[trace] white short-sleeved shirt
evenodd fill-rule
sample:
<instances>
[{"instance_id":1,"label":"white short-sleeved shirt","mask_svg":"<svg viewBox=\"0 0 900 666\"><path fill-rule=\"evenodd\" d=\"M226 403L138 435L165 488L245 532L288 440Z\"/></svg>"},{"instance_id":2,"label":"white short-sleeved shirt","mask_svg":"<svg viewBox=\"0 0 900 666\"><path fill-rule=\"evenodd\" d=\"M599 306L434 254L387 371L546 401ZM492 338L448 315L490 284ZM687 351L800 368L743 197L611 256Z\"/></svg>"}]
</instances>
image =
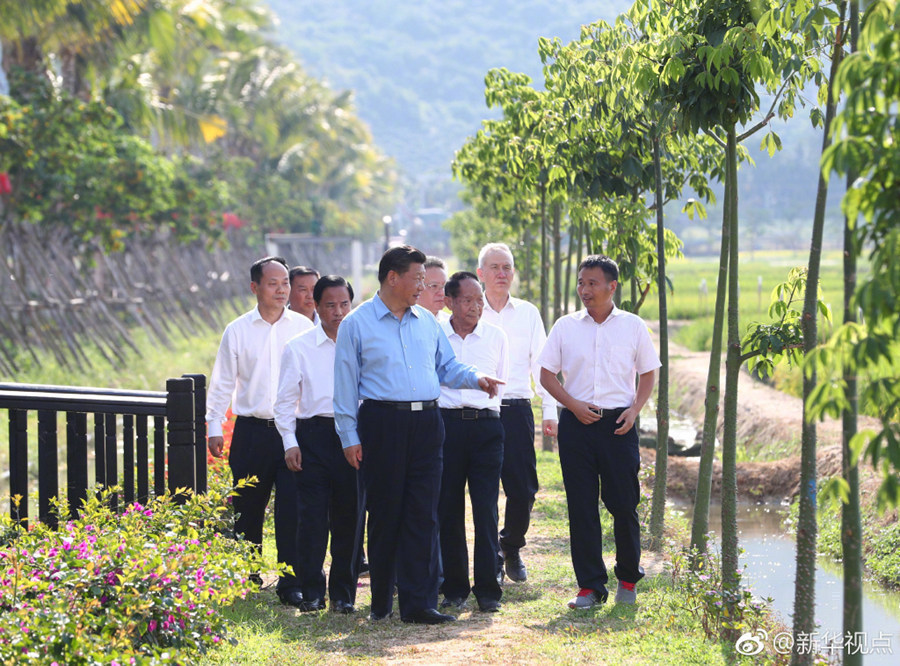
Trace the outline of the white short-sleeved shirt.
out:
<instances>
[{"instance_id":1,"label":"white short-sleeved shirt","mask_svg":"<svg viewBox=\"0 0 900 666\"><path fill-rule=\"evenodd\" d=\"M508 337L501 328L479 320L472 333L463 338L455 332L449 319L440 325L448 339L457 359L462 363L473 366L480 372L506 381L509 373ZM489 408L499 412L504 387L500 386L498 393L494 398L490 398L486 392L474 389L458 389L442 386L439 401L440 408Z\"/></svg>"},{"instance_id":2,"label":"white short-sleeved shirt","mask_svg":"<svg viewBox=\"0 0 900 666\"><path fill-rule=\"evenodd\" d=\"M575 399L606 409L632 406L635 398L635 374L643 374L661 367L658 355L652 344L646 324L637 316L614 307L603 324L597 324L585 309L562 317L554 325L538 360L540 366L554 373L562 372L566 391Z\"/></svg>"},{"instance_id":3,"label":"white short-sleeved shirt","mask_svg":"<svg viewBox=\"0 0 900 666\"><path fill-rule=\"evenodd\" d=\"M278 389L274 407L274 416L277 428L282 437L285 450L298 446L296 436L296 419L306 419L316 416L333 417L334 370L335 342L331 340L320 324L289 340L282 353Z\"/></svg>"}]
</instances>

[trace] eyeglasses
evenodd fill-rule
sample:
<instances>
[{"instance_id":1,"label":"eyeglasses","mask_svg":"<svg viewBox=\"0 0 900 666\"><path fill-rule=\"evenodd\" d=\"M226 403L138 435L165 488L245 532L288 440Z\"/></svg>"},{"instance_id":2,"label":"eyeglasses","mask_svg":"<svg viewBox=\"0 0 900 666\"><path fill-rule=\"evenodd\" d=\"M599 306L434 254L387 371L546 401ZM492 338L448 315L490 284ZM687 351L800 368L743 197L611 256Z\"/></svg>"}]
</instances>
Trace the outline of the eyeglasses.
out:
<instances>
[{"instance_id":1,"label":"eyeglasses","mask_svg":"<svg viewBox=\"0 0 900 666\"><path fill-rule=\"evenodd\" d=\"M446 283L429 283L424 286L429 290L432 291L443 291Z\"/></svg>"}]
</instances>

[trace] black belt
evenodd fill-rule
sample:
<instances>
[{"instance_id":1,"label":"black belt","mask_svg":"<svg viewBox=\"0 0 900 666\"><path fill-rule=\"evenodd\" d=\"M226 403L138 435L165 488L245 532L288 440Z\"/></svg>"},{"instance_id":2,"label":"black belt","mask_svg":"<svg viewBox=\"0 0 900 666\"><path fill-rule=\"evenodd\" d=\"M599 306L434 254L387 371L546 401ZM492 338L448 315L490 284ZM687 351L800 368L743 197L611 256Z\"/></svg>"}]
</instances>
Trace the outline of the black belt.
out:
<instances>
[{"instance_id":1,"label":"black belt","mask_svg":"<svg viewBox=\"0 0 900 666\"><path fill-rule=\"evenodd\" d=\"M366 399L364 402L404 411L421 411L427 409L433 409L437 408L438 404L437 400L417 401L388 401L382 400Z\"/></svg>"},{"instance_id":2,"label":"black belt","mask_svg":"<svg viewBox=\"0 0 900 666\"><path fill-rule=\"evenodd\" d=\"M238 415L235 420L248 422L253 424L271 428L276 428L275 419L262 419L257 417L249 416L244 416Z\"/></svg>"},{"instance_id":3,"label":"black belt","mask_svg":"<svg viewBox=\"0 0 900 666\"><path fill-rule=\"evenodd\" d=\"M524 398L509 398L501 400L501 406L527 405L531 405L531 400Z\"/></svg>"},{"instance_id":4,"label":"black belt","mask_svg":"<svg viewBox=\"0 0 900 666\"><path fill-rule=\"evenodd\" d=\"M601 419L608 418L617 418L628 408L624 407L618 408L591 408L592 412L599 415ZM566 408L563 408L563 411L571 411Z\"/></svg>"},{"instance_id":5,"label":"black belt","mask_svg":"<svg viewBox=\"0 0 900 666\"><path fill-rule=\"evenodd\" d=\"M311 422L324 421L330 423L334 422L334 416L318 415L306 418L298 419L301 423L307 422Z\"/></svg>"},{"instance_id":6,"label":"black belt","mask_svg":"<svg viewBox=\"0 0 900 666\"><path fill-rule=\"evenodd\" d=\"M471 408L441 408L442 417L449 417L464 420L491 419L500 419L500 412L487 408L479 409Z\"/></svg>"}]
</instances>

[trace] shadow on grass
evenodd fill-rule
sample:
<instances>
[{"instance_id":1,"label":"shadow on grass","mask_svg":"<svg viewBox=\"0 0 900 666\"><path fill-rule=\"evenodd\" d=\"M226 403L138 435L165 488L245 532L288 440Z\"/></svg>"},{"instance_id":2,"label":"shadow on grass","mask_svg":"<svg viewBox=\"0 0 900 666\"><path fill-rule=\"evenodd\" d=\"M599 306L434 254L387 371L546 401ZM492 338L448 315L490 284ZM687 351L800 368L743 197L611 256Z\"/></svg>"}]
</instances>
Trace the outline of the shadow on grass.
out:
<instances>
[{"instance_id":1,"label":"shadow on grass","mask_svg":"<svg viewBox=\"0 0 900 666\"><path fill-rule=\"evenodd\" d=\"M395 604L394 616L390 619L373 622L368 619L369 606L365 598L355 614L347 616L325 611L310 613L303 613L281 604L270 590L265 590L236 603L225 612L235 624L282 644L281 654L304 655L309 656L317 654L322 658L351 657L387 658L427 650L429 644L474 638L495 622L502 621L502 615L477 612L474 599L470 599L468 609L457 613L458 621L437 626L414 625L402 622ZM540 592L521 589L512 603L523 603L540 597Z\"/></svg>"}]
</instances>

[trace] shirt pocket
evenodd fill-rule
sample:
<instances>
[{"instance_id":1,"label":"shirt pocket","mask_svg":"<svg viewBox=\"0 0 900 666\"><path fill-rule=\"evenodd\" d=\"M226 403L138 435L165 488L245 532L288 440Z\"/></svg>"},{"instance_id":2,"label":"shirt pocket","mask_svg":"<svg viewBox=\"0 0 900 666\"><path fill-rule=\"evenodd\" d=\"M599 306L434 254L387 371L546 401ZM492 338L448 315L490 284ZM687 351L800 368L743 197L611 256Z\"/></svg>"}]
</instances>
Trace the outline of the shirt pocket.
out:
<instances>
[{"instance_id":1,"label":"shirt pocket","mask_svg":"<svg viewBox=\"0 0 900 666\"><path fill-rule=\"evenodd\" d=\"M631 346L619 345L612 345L610 348L609 367L611 372L621 375L626 376L634 372L635 360L635 354L634 350Z\"/></svg>"}]
</instances>

